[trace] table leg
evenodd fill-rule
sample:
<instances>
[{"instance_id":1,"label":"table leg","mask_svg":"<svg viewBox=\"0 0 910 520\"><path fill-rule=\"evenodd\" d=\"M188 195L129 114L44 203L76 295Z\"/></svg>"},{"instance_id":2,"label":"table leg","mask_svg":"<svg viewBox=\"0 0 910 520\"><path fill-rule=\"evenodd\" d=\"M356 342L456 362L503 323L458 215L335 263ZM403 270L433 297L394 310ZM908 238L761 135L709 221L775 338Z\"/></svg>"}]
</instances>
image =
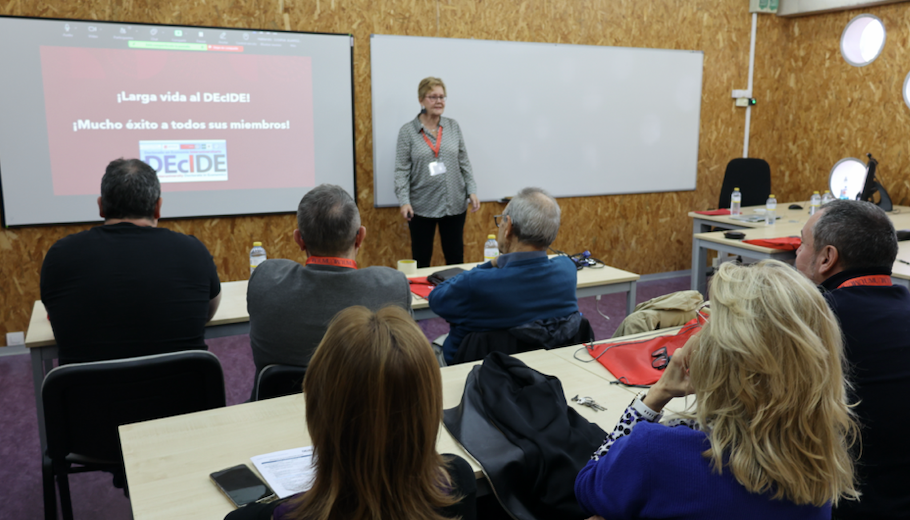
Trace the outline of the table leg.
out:
<instances>
[{"instance_id":1,"label":"table leg","mask_svg":"<svg viewBox=\"0 0 910 520\"><path fill-rule=\"evenodd\" d=\"M637 291L637 281L631 281L629 289L627 293L627 316L633 312L636 305Z\"/></svg>"},{"instance_id":2,"label":"table leg","mask_svg":"<svg viewBox=\"0 0 910 520\"><path fill-rule=\"evenodd\" d=\"M691 289L700 291L706 297L707 249L699 247L698 242L694 235L699 233L708 232L714 229L729 229L733 230L744 229L748 229L748 226L742 226L733 224L703 220L697 218L693 218L693 231L691 281Z\"/></svg>"},{"instance_id":3,"label":"table leg","mask_svg":"<svg viewBox=\"0 0 910 520\"><path fill-rule=\"evenodd\" d=\"M47 443L46 436L43 403L41 392L45 372L44 361L42 355L43 348L36 347L30 349L34 390L41 452L42 457L46 451ZM48 360L51 364L53 360Z\"/></svg>"},{"instance_id":4,"label":"table leg","mask_svg":"<svg viewBox=\"0 0 910 520\"><path fill-rule=\"evenodd\" d=\"M706 222L696 218L693 221L693 236L698 233L707 232L711 230L712 226L707 224Z\"/></svg>"},{"instance_id":5,"label":"table leg","mask_svg":"<svg viewBox=\"0 0 910 520\"><path fill-rule=\"evenodd\" d=\"M707 297L707 248L703 247L701 241L693 239L692 261L691 274L691 289L699 291L703 296Z\"/></svg>"},{"instance_id":6,"label":"table leg","mask_svg":"<svg viewBox=\"0 0 910 520\"><path fill-rule=\"evenodd\" d=\"M435 318L439 316L434 313L434 312L427 307L423 309L413 310L413 320L417 321Z\"/></svg>"}]
</instances>

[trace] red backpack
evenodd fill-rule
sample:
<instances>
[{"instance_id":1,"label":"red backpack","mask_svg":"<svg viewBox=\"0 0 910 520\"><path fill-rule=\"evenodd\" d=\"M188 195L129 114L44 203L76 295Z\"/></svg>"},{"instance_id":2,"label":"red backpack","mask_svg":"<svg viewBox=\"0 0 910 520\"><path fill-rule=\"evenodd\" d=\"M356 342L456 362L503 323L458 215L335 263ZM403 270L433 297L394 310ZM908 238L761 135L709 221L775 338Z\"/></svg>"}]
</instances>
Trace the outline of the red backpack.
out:
<instances>
[{"instance_id":1,"label":"red backpack","mask_svg":"<svg viewBox=\"0 0 910 520\"><path fill-rule=\"evenodd\" d=\"M627 341L586 345L587 352L614 375L620 383L631 386L651 385L657 382L672 355L700 330L705 321L704 315L700 315L685 324L675 335L648 336ZM656 335L662 331L654 331Z\"/></svg>"}]
</instances>

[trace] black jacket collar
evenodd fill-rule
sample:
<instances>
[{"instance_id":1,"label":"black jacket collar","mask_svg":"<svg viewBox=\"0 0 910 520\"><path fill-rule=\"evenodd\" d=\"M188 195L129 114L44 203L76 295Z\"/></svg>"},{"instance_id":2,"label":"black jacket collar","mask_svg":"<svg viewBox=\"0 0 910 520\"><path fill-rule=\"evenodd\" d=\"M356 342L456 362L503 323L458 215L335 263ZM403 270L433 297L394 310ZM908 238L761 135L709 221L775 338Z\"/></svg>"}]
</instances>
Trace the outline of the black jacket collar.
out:
<instances>
[{"instance_id":1,"label":"black jacket collar","mask_svg":"<svg viewBox=\"0 0 910 520\"><path fill-rule=\"evenodd\" d=\"M862 276L873 275L891 275L891 268L890 267L865 267L848 269L840 272L830 277L821 283L819 287L824 292L829 292L835 290L843 283L848 280Z\"/></svg>"}]
</instances>

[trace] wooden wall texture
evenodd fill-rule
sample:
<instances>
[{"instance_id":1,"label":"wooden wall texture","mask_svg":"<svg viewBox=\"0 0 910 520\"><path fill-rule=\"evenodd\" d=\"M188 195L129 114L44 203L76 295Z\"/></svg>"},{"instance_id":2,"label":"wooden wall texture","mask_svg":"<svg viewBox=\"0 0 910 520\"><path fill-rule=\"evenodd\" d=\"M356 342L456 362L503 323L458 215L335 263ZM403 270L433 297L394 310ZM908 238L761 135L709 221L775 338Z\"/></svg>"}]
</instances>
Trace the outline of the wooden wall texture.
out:
<instances>
[{"instance_id":1,"label":"wooden wall texture","mask_svg":"<svg viewBox=\"0 0 910 520\"><path fill-rule=\"evenodd\" d=\"M726 162L741 155L745 111L733 106L730 89L746 87L750 22L746 0L350 0L79 0L0 0L0 14L27 16L344 33L354 34L355 121L357 198L368 234L358 260L363 265L394 265L396 259L410 257L408 228L395 209L373 209L369 34L384 34L703 50L705 54L697 186L697 191L562 199L563 225L554 247L573 253L587 249L611 265L644 274L689 268L691 227L685 213L693 208L715 207ZM808 191L823 184L831 165L841 157L871 151L882 160L881 170L897 200L907 199L910 186L897 174L910 158L905 140L899 139L910 115L899 93L906 70L897 61L909 62L910 9L904 4L869 9L883 19L889 32L887 49L875 64L859 70L846 64L839 55L838 42L843 27L855 11L788 20L766 15L759 16L754 89L760 104L753 109L751 154L770 161L775 189L783 200L808 197ZM295 224L293 214L283 215L162 221L161 225L199 237L213 253L223 282L248 277L246 257L252 240L262 240L271 257L302 258L290 238ZM88 226L45 226L0 230L0 332L26 330L33 301L39 297L39 272L44 253L59 238ZM468 216L465 234L466 260L481 260L484 237L493 230L492 215L502 212L500 203L484 203L480 212ZM490 96L505 95L509 85L491 86ZM478 182L496 172L477 172ZM434 261L442 263L438 241Z\"/></svg>"},{"instance_id":2,"label":"wooden wall texture","mask_svg":"<svg viewBox=\"0 0 910 520\"><path fill-rule=\"evenodd\" d=\"M753 110L753 137L751 145L758 156L765 156L771 164L773 185L781 200L807 199L815 189L826 189L830 168L843 157L856 157L865 161L865 153L869 152L880 161L878 172L895 204L910 204L910 138L910 110L904 102L901 92L904 80L910 70L910 4L900 4L790 19L777 19L777 30L759 33L762 57L756 59L757 110ZM861 13L873 14L881 19L886 29L886 44L878 59L865 67L854 67L843 59L839 47L842 30L852 18Z\"/></svg>"}]
</instances>

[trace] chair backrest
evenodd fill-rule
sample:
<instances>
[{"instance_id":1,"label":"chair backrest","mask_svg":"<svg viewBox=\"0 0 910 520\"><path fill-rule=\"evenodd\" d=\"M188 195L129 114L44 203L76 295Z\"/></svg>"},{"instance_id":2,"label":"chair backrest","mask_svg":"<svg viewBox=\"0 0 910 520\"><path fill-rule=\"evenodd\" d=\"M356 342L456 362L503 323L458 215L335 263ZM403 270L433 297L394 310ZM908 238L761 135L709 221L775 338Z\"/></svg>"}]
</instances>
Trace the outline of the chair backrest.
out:
<instances>
[{"instance_id":1,"label":"chair backrest","mask_svg":"<svg viewBox=\"0 0 910 520\"><path fill-rule=\"evenodd\" d=\"M108 461L121 460L118 429L120 425L211 409L225 406L224 378L220 362L214 354L206 351L192 350L133 358L63 365L50 371L44 379L41 392L44 408L47 439L47 455L52 459L58 460L71 453Z\"/></svg>"},{"instance_id":2,"label":"chair backrest","mask_svg":"<svg viewBox=\"0 0 910 520\"><path fill-rule=\"evenodd\" d=\"M571 343L562 346L577 345L583 343L587 343L595 341L595 333L588 319L583 316L577 332Z\"/></svg>"},{"instance_id":3,"label":"chair backrest","mask_svg":"<svg viewBox=\"0 0 910 520\"><path fill-rule=\"evenodd\" d=\"M256 401L300 393L302 393L302 384L306 371L305 367L276 364L264 366L257 376L256 384L253 395L253 401Z\"/></svg>"},{"instance_id":4,"label":"chair backrest","mask_svg":"<svg viewBox=\"0 0 910 520\"><path fill-rule=\"evenodd\" d=\"M770 167L765 160L756 158L737 158L730 161L727 166L720 193L718 208L729 208L734 187L739 187L742 194L742 207L764 205L771 191L771 180Z\"/></svg>"},{"instance_id":5,"label":"chair backrest","mask_svg":"<svg viewBox=\"0 0 910 520\"><path fill-rule=\"evenodd\" d=\"M451 364L458 364L483 359L491 352L500 352L509 355L547 348L547 346L541 343L522 340L516 337L508 330L493 330L495 331L472 332L465 336ZM593 328L585 316L580 316L578 328L574 336L561 344L550 348L555 348L589 342L595 339Z\"/></svg>"}]
</instances>

